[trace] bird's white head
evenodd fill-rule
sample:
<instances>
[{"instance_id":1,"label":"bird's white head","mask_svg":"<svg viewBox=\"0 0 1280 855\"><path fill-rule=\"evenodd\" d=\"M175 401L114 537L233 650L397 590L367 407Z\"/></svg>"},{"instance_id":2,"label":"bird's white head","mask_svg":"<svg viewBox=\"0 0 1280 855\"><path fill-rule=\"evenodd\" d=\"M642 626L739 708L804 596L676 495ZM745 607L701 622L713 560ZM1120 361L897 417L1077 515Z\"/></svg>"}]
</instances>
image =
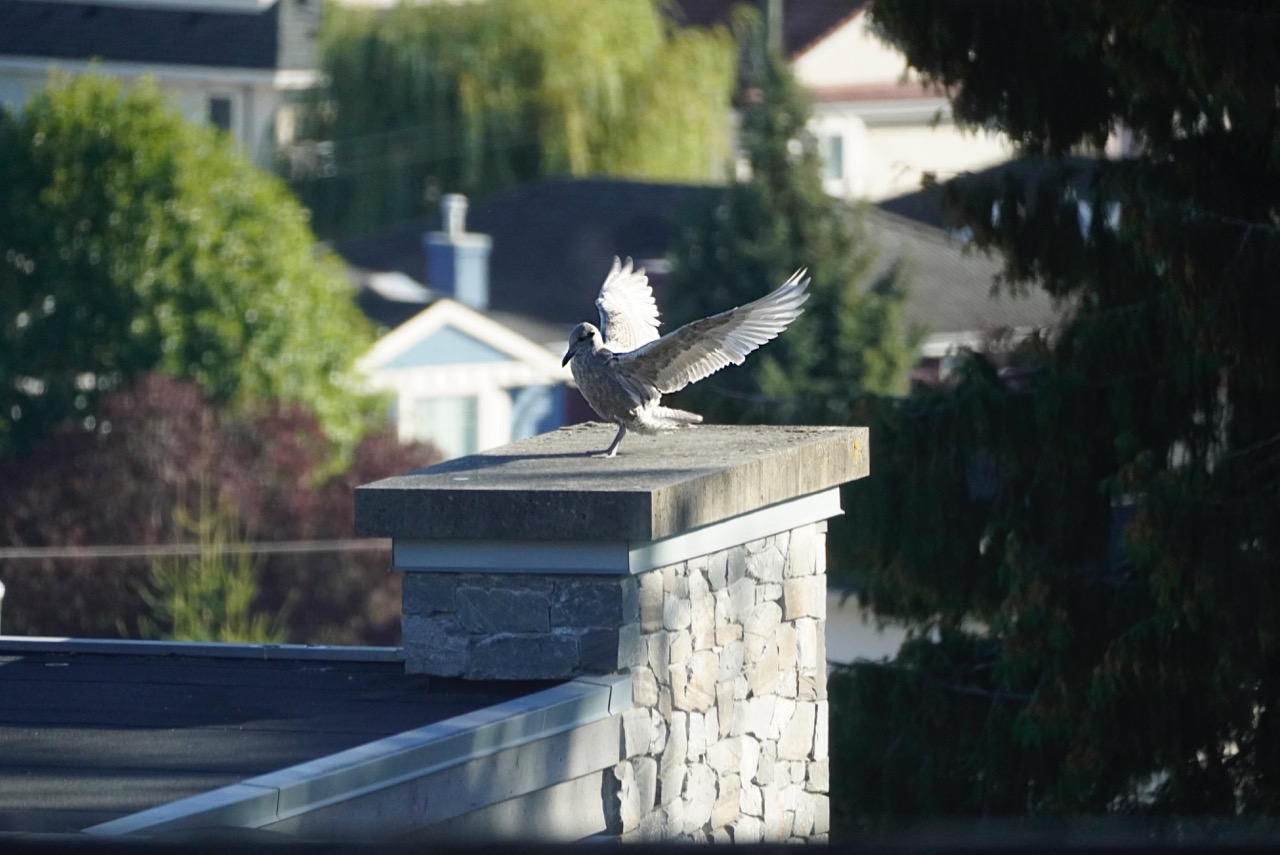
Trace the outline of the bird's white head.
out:
<instances>
[{"instance_id":1,"label":"bird's white head","mask_svg":"<svg viewBox=\"0 0 1280 855\"><path fill-rule=\"evenodd\" d=\"M562 365L567 365L576 353L584 347L593 350L600 339L600 334L597 328L589 323L580 323L572 331L569 337L568 349L562 361Z\"/></svg>"}]
</instances>

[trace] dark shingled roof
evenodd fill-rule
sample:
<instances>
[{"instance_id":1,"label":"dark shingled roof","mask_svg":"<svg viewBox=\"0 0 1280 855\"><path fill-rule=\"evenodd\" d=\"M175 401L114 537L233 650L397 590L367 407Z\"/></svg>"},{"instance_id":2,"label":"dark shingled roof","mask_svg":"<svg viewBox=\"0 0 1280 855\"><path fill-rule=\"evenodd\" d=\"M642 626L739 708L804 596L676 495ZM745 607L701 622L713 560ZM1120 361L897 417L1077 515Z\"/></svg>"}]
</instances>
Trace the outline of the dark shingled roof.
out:
<instances>
[{"instance_id":1,"label":"dark shingled roof","mask_svg":"<svg viewBox=\"0 0 1280 855\"><path fill-rule=\"evenodd\" d=\"M486 200L472 202L467 216L467 230L493 236L490 272L490 307L494 312L521 315L569 328L590 311L613 256L630 256L639 261L664 258L682 224L708 196L721 192L723 188L603 179L564 179L540 181ZM349 264L368 270L399 271L420 282L425 278L422 234L442 227L438 213L369 236L339 243L335 248Z\"/></svg>"},{"instance_id":2,"label":"dark shingled roof","mask_svg":"<svg viewBox=\"0 0 1280 855\"><path fill-rule=\"evenodd\" d=\"M910 289L905 311L908 320L923 326L931 333L989 332L1005 328L1042 328L1054 324L1060 316L1049 295L1041 289L1032 289L1024 298L992 293L995 277L1002 268L1001 260L964 244L942 229L873 207L868 209L864 222L876 248L880 271L899 261L903 262Z\"/></svg>"},{"instance_id":3,"label":"dark shingled roof","mask_svg":"<svg viewBox=\"0 0 1280 855\"><path fill-rule=\"evenodd\" d=\"M612 256L631 256L638 261L665 258L687 217L725 188L597 179L556 179L533 184L471 205L467 229L492 235L491 306L495 314L516 312L565 329L594 314L593 303ZM868 209L864 223L876 245L881 270L903 258L912 283L907 316L934 333L979 332L1004 327L1032 327L1050 324L1058 317L1047 294L1037 289L1024 299L992 295L993 280L1001 265L998 259L967 249L942 228L935 198L923 194L906 207L919 215L913 220L873 206ZM372 270L398 270L421 282L424 264L421 234L440 227L437 215L337 246L349 263ZM665 305L661 276L653 276L659 306Z\"/></svg>"},{"instance_id":4,"label":"dark shingled roof","mask_svg":"<svg viewBox=\"0 0 1280 855\"><path fill-rule=\"evenodd\" d=\"M215 11L207 7L181 8L35 0L0 0L0 55L76 60L100 59L110 61L251 69L315 69L315 36L320 20L321 0L279 0L266 8Z\"/></svg>"}]
</instances>

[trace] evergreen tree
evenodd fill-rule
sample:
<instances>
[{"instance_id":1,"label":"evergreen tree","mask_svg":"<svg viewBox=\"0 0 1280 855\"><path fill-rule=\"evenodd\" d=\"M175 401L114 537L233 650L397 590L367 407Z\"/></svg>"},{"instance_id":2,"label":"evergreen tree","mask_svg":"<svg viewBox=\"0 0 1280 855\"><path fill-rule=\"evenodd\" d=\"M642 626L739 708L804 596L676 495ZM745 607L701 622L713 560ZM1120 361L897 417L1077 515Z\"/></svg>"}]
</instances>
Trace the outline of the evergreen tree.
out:
<instances>
[{"instance_id":1,"label":"evergreen tree","mask_svg":"<svg viewBox=\"0 0 1280 855\"><path fill-rule=\"evenodd\" d=\"M687 405L715 421L847 424L849 402L861 392L903 393L917 337L902 318L906 289L896 265L871 283L875 258L854 208L824 192L820 158L805 126L810 112L807 97L780 57L763 52L746 90L739 134L750 177L730 183L689 225L672 255L668 328L754 300L782 284L797 269L806 268L813 281L803 315L782 335L740 366L732 367L680 394Z\"/></svg>"},{"instance_id":2,"label":"evergreen tree","mask_svg":"<svg viewBox=\"0 0 1280 855\"><path fill-rule=\"evenodd\" d=\"M833 683L833 785L845 810L864 819L943 812L998 813L1089 811L1268 814L1280 809L1280 574L1276 538L1280 509L1280 351L1273 328L1280 302L1280 136L1280 17L1270 2L1144 2L876 0L875 21L915 67L949 92L958 121L1004 130L1035 160L989 181L963 176L943 188L946 206L981 246L1004 254L1007 289L1042 287L1063 301L1067 322L1026 345L1015 377L972 355L951 387L899 401L863 401L862 418L873 425L872 475L857 493L858 559L878 606L915 622L915 634L892 664L859 666ZM1113 133L1132 141L1127 156L1090 162L1067 157L1099 150Z\"/></svg>"},{"instance_id":3,"label":"evergreen tree","mask_svg":"<svg viewBox=\"0 0 1280 855\"><path fill-rule=\"evenodd\" d=\"M187 123L149 81L125 91L115 80L91 74L57 79L33 95L23 110L0 117L0 344L0 454L26 447L63 419L79 419L92 429L97 395L152 369L196 381L221 404L239 406L276 398L304 403L317 414L330 437L351 448L365 429L367 404L344 383L356 357L371 339L372 329L354 306L348 280L335 258L317 253L306 213L280 181L254 167L225 134Z\"/></svg>"},{"instance_id":4,"label":"evergreen tree","mask_svg":"<svg viewBox=\"0 0 1280 855\"><path fill-rule=\"evenodd\" d=\"M352 10L332 3L326 11L321 47L327 82L303 125L304 144L288 167L300 193L315 212L317 230L328 236L359 233L424 212L434 192L493 193L542 176L599 174L663 180L708 180L723 161L728 147L728 110L734 75L732 38L722 30L675 29L654 0L492 0L482 3L403 4L388 11ZM327 149L324 157L301 158Z\"/></svg>"}]
</instances>

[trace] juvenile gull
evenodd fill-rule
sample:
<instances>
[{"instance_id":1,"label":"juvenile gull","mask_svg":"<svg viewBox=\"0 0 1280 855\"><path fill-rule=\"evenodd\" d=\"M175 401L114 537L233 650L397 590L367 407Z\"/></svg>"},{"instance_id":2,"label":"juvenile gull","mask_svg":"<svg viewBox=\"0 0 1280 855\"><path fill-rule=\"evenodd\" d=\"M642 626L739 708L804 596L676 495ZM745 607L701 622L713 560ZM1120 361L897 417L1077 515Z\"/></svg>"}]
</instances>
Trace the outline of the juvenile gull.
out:
<instances>
[{"instance_id":1,"label":"juvenile gull","mask_svg":"<svg viewBox=\"0 0 1280 855\"><path fill-rule=\"evenodd\" d=\"M677 391L731 364L741 364L749 353L776 337L801 313L809 280L802 268L775 291L751 303L688 324L659 338L658 312L644 269L634 269L630 258L624 264L616 258L596 301L601 324L599 329L589 323L579 324L571 333L563 364L569 364L581 394L601 418L618 425L618 431L609 447L600 456L612 458L628 429L641 433L652 433L702 421L697 414L661 406L661 395Z\"/></svg>"}]
</instances>

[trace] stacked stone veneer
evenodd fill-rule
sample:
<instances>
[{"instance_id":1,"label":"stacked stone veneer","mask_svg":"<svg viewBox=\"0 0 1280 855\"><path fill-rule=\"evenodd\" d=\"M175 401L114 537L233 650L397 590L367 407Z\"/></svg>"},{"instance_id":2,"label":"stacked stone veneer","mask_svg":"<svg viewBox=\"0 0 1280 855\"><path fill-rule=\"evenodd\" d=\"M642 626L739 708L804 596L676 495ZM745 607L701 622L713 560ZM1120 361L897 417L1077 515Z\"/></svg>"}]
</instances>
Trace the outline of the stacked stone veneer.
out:
<instances>
[{"instance_id":1,"label":"stacked stone veneer","mask_svg":"<svg viewBox=\"0 0 1280 855\"><path fill-rule=\"evenodd\" d=\"M617 811L614 830L625 840L762 841L826 841L829 821L825 641L825 523L816 523L640 575L639 599L642 661L631 667L634 707L623 714L623 760L615 768Z\"/></svg>"},{"instance_id":2,"label":"stacked stone veneer","mask_svg":"<svg viewBox=\"0 0 1280 855\"><path fill-rule=\"evenodd\" d=\"M403 584L402 629L407 671L473 679L557 679L589 674L612 673L642 661L638 584L635 577L432 572L406 574Z\"/></svg>"},{"instance_id":3,"label":"stacked stone veneer","mask_svg":"<svg viewBox=\"0 0 1280 855\"><path fill-rule=\"evenodd\" d=\"M623 713L621 760L613 769L603 796L611 831L623 840L762 841L826 841L829 820L825 646L825 522L818 522L631 577L565 574L407 573L404 583L404 634L409 671L484 679L550 678L630 671L634 705Z\"/></svg>"}]
</instances>

